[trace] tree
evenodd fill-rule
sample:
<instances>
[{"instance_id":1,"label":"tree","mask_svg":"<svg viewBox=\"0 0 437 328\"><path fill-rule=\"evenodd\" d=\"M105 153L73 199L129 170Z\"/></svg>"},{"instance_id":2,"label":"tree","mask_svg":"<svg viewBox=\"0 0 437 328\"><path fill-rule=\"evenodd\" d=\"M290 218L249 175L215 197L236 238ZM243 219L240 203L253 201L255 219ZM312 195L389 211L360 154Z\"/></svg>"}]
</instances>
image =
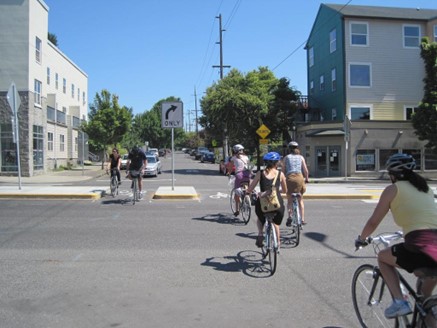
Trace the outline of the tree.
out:
<instances>
[{"instance_id":1,"label":"tree","mask_svg":"<svg viewBox=\"0 0 437 328\"><path fill-rule=\"evenodd\" d=\"M100 94L96 93L94 102L90 107L89 121L84 123L82 126L83 131L88 134L90 143L96 150L103 151L110 145L117 148L117 144L122 141L123 138L129 129L132 118L132 110L124 106L121 108L118 102L118 96L112 94L107 90L102 90ZM104 161L105 156L102 156L102 161Z\"/></svg>"},{"instance_id":2,"label":"tree","mask_svg":"<svg viewBox=\"0 0 437 328\"><path fill-rule=\"evenodd\" d=\"M58 47L58 43L57 36L55 34L48 32L48 40L57 47Z\"/></svg>"},{"instance_id":3,"label":"tree","mask_svg":"<svg viewBox=\"0 0 437 328\"><path fill-rule=\"evenodd\" d=\"M426 147L431 149L435 153L437 153L437 43L435 42L430 43L428 37L423 37L421 45L421 57L423 58L425 65L425 76L424 80L425 85L424 90L424 95L418 109L413 116L412 119L413 126L416 134L420 140L428 140Z\"/></svg>"}]
</instances>

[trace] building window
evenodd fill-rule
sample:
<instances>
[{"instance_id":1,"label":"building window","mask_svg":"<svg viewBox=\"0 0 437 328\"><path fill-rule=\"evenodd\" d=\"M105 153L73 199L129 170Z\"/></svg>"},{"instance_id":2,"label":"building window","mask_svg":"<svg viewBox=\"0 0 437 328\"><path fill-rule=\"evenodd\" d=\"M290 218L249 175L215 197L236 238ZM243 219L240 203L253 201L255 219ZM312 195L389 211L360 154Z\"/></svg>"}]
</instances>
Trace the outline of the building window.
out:
<instances>
[{"instance_id":1,"label":"building window","mask_svg":"<svg viewBox=\"0 0 437 328\"><path fill-rule=\"evenodd\" d=\"M333 92L336 91L336 68L333 68L331 71L331 87Z\"/></svg>"},{"instance_id":2,"label":"building window","mask_svg":"<svg viewBox=\"0 0 437 328\"><path fill-rule=\"evenodd\" d=\"M387 161L390 157L391 156L399 152L398 149L380 149L379 152L379 170L385 170L386 163Z\"/></svg>"},{"instance_id":3,"label":"building window","mask_svg":"<svg viewBox=\"0 0 437 328\"><path fill-rule=\"evenodd\" d=\"M408 106L410 107L405 107L404 112L404 119L406 120L410 120L412 119L412 115L418 110L418 107L414 107Z\"/></svg>"},{"instance_id":4,"label":"building window","mask_svg":"<svg viewBox=\"0 0 437 328\"><path fill-rule=\"evenodd\" d=\"M74 100L75 92L75 85L73 84L71 84L71 96Z\"/></svg>"},{"instance_id":5,"label":"building window","mask_svg":"<svg viewBox=\"0 0 437 328\"><path fill-rule=\"evenodd\" d=\"M433 32L434 30L434 42L437 42L437 25L434 25Z\"/></svg>"},{"instance_id":6,"label":"building window","mask_svg":"<svg viewBox=\"0 0 437 328\"><path fill-rule=\"evenodd\" d=\"M34 101L35 105L37 105L41 106L41 98L42 86L42 82L35 79L34 82Z\"/></svg>"},{"instance_id":7,"label":"building window","mask_svg":"<svg viewBox=\"0 0 437 328\"><path fill-rule=\"evenodd\" d=\"M404 47L407 48L418 48L420 44L420 26L416 25L404 25L403 28L403 33Z\"/></svg>"},{"instance_id":8,"label":"building window","mask_svg":"<svg viewBox=\"0 0 437 328\"><path fill-rule=\"evenodd\" d=\"M334 122L337 118L337 111L334 107L331 111L331 117Z\"/></svg>"},{"instance_id":9,"label":"building window","mask_svg":"<svg viewBox=\"0 0 437 328\"><path fill-rule=\"evenodd\" d=\"M314 81L310 81L310 94L314 94Z\"/></svg>"},{"instance_id":10,"label":"building window","mask_svg":"<svg viewBox=\"0 0 437 328\"><path fill-rule=\"evenodd\" d=\"M320 78L320 91L324 91L325 90L324 75L321 75Z\"/></svg>"},{"instance_id":11,"label":"building window","mask_svg":"<svg viewBox=\"0 0 437 328\"><path fill-rule=\"evenodd\" d=\"M75 144L74 142L75 148L75 152L79 151L78 150L78 145L79 141L78 137L75 137Z\"/></svg>"},{"instance_id":12,"label":"building window","mask_svg":"<svg viewBox=\"0 0 437 328\"><path fill-rule=\"evenodd\" d=\"M59 84L58 77L59 79L58 73L55 73L55 87L57 91L58 87L58 82Z\"/></svg>"},{"instance_id":13,"label":"building window","mask_svg":"<svg viewBox=\"0 0 437 328\"><path fill-rule=\"evenodd\" d=\"M78 88L77 91L77 101L80 101L80 88Z\"/></svg>"},{"instance_id":14,"label":"building window","mask_svg":"<svg viewBox=\"0 0 437 328\"><path fill-rule=\"evenodd\" d=\"M18 172L17 158L16 154L16 147L15 142L13 136L13 128L11 123L2 123L0 126L0 139L1 159L0 164L1 162L1 172Z\"/></svg>"},{"instance_id":15,"label":"building window","mask_svg":"<svg viewBox=\"0 0 437 328\"><path fill-rule=\"evenodd\" d=\"M356 171L375 171L375 150L371 150L367 149L368 150L357 150L356 159Z\"/></svg>"},{"instance_id":16,"label":"building window","mask_svg":"<svg viewBox=\"0 0 437 328\"><path fill-rule=\"evenodd\" d=\"M350 25L350 39L351 45L358 46L367 46L368 44L368 25L367 23L363 23L351 22Z\"/></svg>"},{"instance_id":17,"label":"building window","mask_svg":"<svg viewBox=\"0 0 437 328\"><path fill-rule=\"evenodd\" d=\"M332 53L336 51L336 29L334 29L329 33L330 45L330 53Z\"/></svg>"},{"instance_id":18,"label":"building window","mask_svg":"<svg viewBox=\"0 0 437 328\"><path fill-rule=\"evenodd\" d=\"M431 149L425 148L424 157L425 166L424 169L427 170L437 170L437 154L434 153Z\"/></svg>"},{"instance_id":19,"label":"building window","mask_svg":"<svg viewBox=\"0 0 437 328\"><path fill-rule=\"evenodd\" d=\"M41 40L37 37L36 36L35 47L35 58L37 63L41 63L41 56L42 48L42 44Z\"/></svg>"},{"instance_id":20,"label":"building window","mask_svg":"<svg viewBox=\"0 0 437 328\"><path fill-rule=\"evenodd\" d=\"M63 92L65 95L66 91L66 85L67 83L65 78L63 78Z\"/></svg>"},{"instance_id":21,"label":"building window","mask_svg":"<svg viewBox=\"0 0 437 328\"><path fill-rule=\"evenodd\" d=\"M33 169L36 170L41 170L43 169L44 147L44 142L43 127L41 126L33 125Z\"/></svg>"},{"instance_id":22,"label":"building window","mask_svg":"<svg viewBox=\"0 0 437 328\"><path fill-rule=\"evenodd\" d=\"M361 63L358 63L354 64L350 64L349 67L349 83L350 87L370 87L371 85L371 68L370 64Z\"/></svg>"},{"instance_id":23,"label":"building window","mask_svg":"<svg viewBox=\"0 0 437 328\"><path fill-rule=\"evenodd\" d=\"M65 148L65 136L61 134L59 137L60 148L59 148L61 152L64 152Z\"/></svg>"},{"instance_id":24,"label":"building window","mask_svg":"<svg viewBox=\"0 0 437 328\"><path fill-rule=\"evenodd\" d=\"M371 107L363 106L354 106L350 107L350 119L353 120L370 120L371 118Z\"/></svg>"},{"instance_id":25,"label":"building window","mask_svg":"<svg viewBox=\"0 0 437 328\"><path fill-rule=\"evenodd\" d=\"M86 103L86 99L85 92L83 92L82 95L82 102L84 106Z\"/></svg>"},{"instance_id":26,"label":"building window","mask_svg":"<svg viewBox=\"0 0 437 328\"><path fill-rule=\"evenodd\" d=\"M314 65L314 48L312 47L310 48L309 49L309 67L315 66Z\"/></svg>"},{"instance_id":27,"label":"building window","mask_svg":"<svg viewBox=\"0 0 437 328\"><path fill-rule=\"evenodd\" d=\"M50 69L51 68L47 67L47 85L50 85Z\"/></svg>"},{"instance_id":28,"label":"building window","mask_svg":"<svg viewBox=\"0 0 437 328\"><path fill-rule=\"evenodd\" d=\"M48 132L48 151L53 151L54 149L54 134L52 132Z\"/></svg>"}]
</instances>

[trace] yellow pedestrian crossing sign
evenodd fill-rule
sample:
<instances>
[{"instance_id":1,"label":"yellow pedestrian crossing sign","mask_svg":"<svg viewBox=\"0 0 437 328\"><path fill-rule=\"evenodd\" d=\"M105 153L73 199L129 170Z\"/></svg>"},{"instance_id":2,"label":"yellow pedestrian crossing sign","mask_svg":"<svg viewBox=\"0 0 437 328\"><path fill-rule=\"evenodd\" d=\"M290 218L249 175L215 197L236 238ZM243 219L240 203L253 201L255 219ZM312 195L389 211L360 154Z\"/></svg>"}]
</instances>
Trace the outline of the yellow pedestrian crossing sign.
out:
<instances>
[{"instance_id":1,"label":"yellow pedestrian crossing sign","mask_svg":"<svg viewBox=\"0 0 437 328\"><path fill-rule=\"evenodd\" d=\"M268 128L268 127L263 124L256 130L256 133L263 139L265 139L270 133L271 132Z\"/></svg>"}]
</instances>

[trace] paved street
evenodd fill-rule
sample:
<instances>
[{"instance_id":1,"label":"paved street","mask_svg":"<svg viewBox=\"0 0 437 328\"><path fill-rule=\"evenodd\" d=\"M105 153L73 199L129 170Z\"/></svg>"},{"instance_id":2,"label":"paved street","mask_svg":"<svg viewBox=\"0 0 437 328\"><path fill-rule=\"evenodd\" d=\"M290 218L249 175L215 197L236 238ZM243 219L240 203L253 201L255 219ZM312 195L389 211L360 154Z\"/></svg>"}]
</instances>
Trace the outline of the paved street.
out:
<instances>
[{"instance_id":1,"label":"paved street","mask_svg":"<svg viewBox=\"0 0 437 328\"><path fill-rule=\"evenodd\" d=\"M254 217L247 226L232 216L229 207L227 177L218 175L216 165L199 163L181 154L175 169L175 185L194 187L199 195L197 199L172 200L152 198L159 186L172 186L170 159L164 159L164 173L157 178L145 178L146 198L133 206L129 201L128 182L124 181L119 196L87 200L11 199L0 200L0 257L2 272L0 276L0 327L209 327L280 327L343 328L358 327L351 302L350 285L354 270L362 263L375 263L371 249L354 252L353 241L375 206L377 199L308 199L305 204L308 224L304 229L301 243L297 248L283 239L276 275L270 276L255 244L256 229ZM106 187L109 178L98 176L94 178L69 183L75 186ZM342 184L342 188L353 190L382 190L385 184L376 182L371 184ZM389 216L379 231L397 230ZM282 224L282 236L287 237L287 228Z\"/></svg>"}]
</instances>

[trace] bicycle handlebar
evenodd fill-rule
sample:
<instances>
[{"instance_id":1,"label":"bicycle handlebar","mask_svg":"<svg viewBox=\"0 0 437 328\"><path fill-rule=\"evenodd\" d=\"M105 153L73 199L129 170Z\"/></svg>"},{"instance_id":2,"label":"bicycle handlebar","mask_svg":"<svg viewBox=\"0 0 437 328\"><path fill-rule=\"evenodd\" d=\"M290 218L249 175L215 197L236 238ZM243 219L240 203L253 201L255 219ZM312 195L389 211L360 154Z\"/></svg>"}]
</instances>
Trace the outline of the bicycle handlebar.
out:
<instances>
[{"instance_id":1,"label":"bicycle handlebar","mask_svg":"<svg viewBox=\"0 0 437 328\"><path fill-rule=\"evenodd\" d=\"M377 254L379 250L379 245L383 245L385 249L386 248L390 246L391 242L398 240L403 238L403 234L401 230L393 233L382 233L374 237L370 236L368 237L363 241L358 238L355 242L356 251L370 244L374 245L374 250L375 254Z\"/></svg>"}]
</instances>

